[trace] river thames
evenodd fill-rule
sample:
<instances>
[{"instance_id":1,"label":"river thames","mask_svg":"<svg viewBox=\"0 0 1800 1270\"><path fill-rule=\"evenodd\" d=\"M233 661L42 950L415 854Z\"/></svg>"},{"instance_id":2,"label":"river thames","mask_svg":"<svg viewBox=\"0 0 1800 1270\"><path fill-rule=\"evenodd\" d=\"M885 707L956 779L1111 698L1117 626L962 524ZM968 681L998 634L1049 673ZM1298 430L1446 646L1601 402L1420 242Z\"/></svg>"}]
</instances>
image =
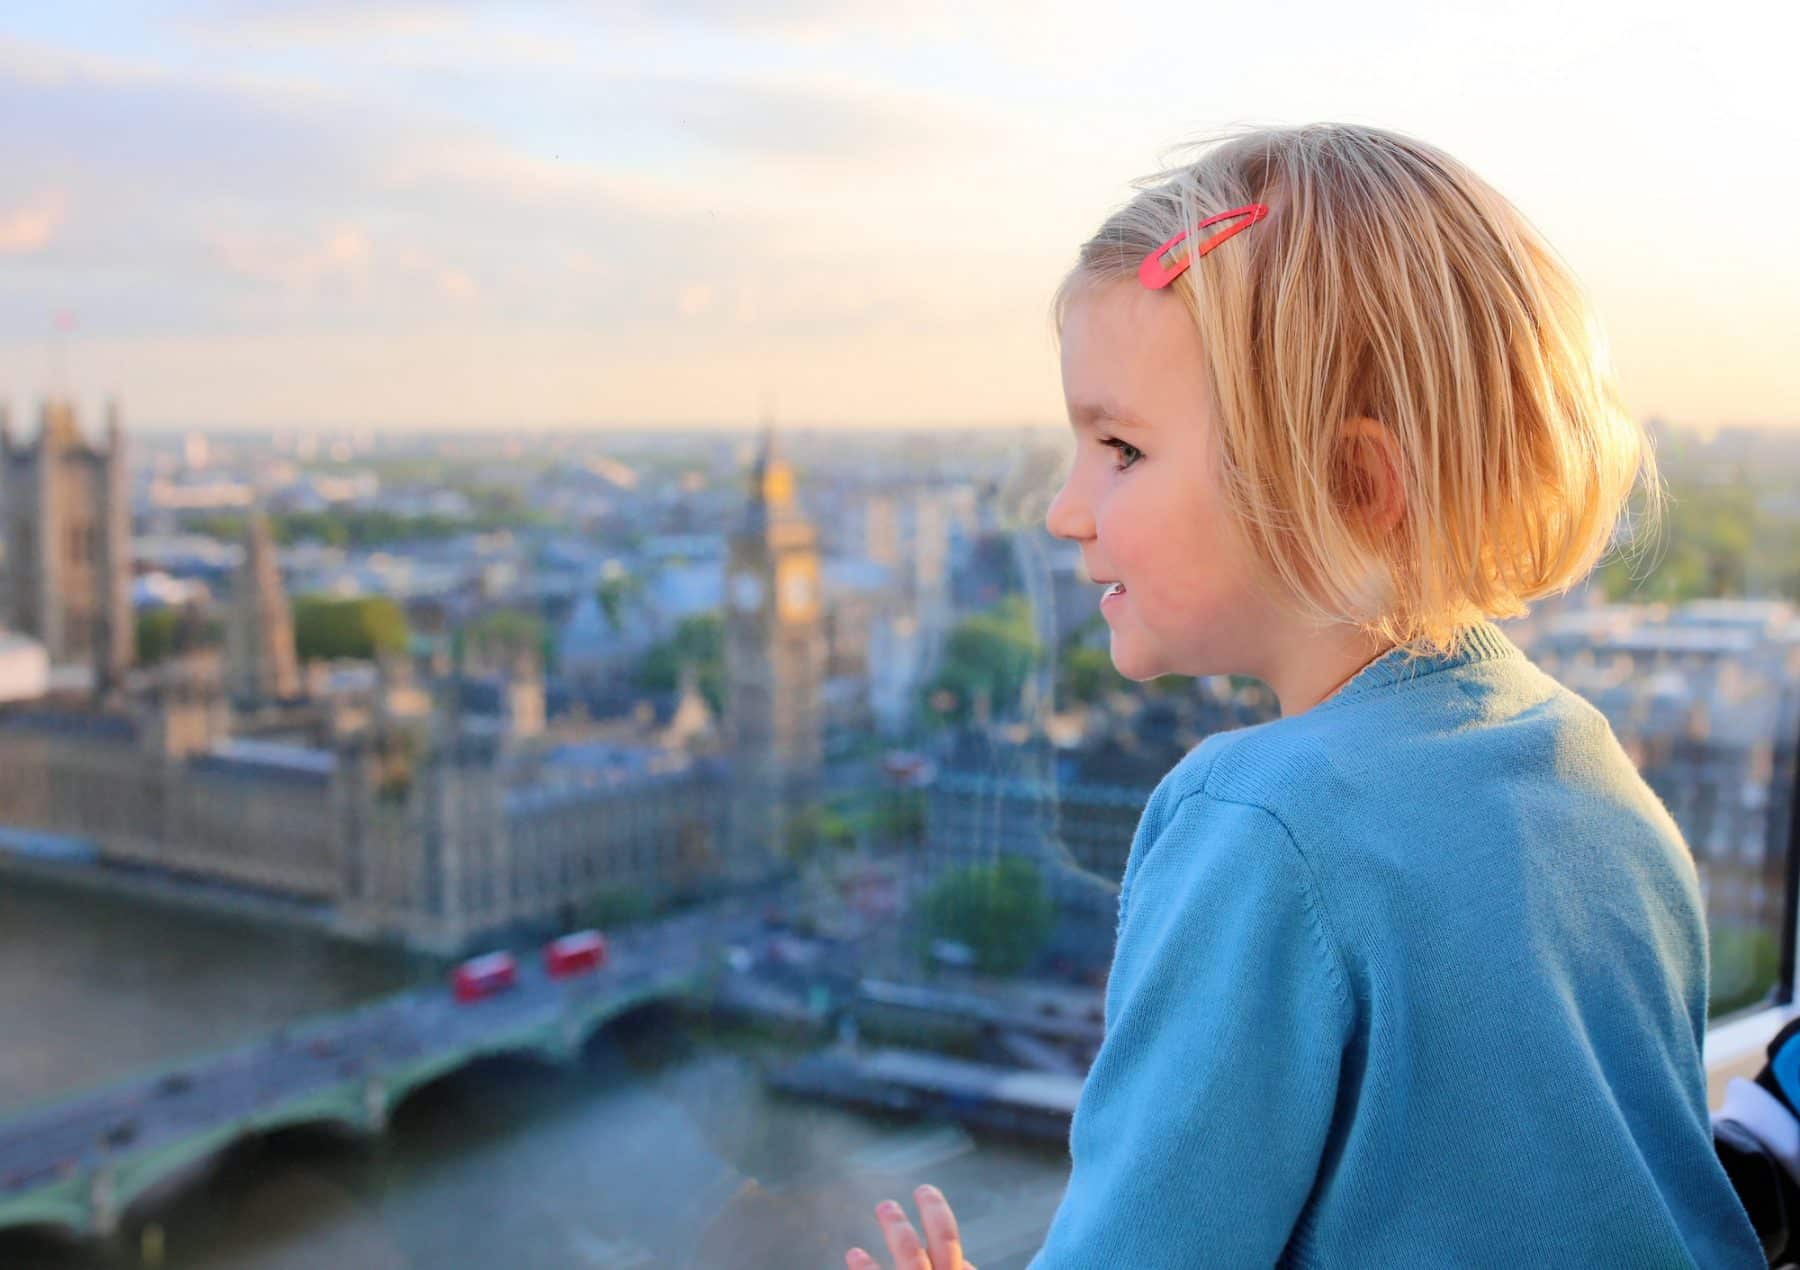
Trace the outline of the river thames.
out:
<instances>
[{"instance_id":1,"label":"river thames","mask_svg":"<svg viewBox=\"0 0 1800 1270\"><path fill-rule=\"evenodd\" d=\"M193 1175L131 1207L110 1242L0 1232L0 1265L12 1270L137 1267L152 1264L184 1270L248 1270L445 1268L840 1267L846 1246L880 1247L872 1207L930 1180L957 1209L969 1257L985 1270L1024 1266L1040 1242L1067 1178L1064 1152L943 1124L874 1118L765 1092L762 1067L797 1052L743 1031L713 1028L661 1008L638 1013L598 1033L577 1063L559 1070L522 1058L489 1059L426 1087L397 1107L385 1136L361 1140L321 1130L290 1130L238 1144ZM27 1106L191 1054L249 1039L284 1023L436 979L436 971L391 952L341 943L310 932L0 876L0 1112Z\"/></svg>"}]
</instances>

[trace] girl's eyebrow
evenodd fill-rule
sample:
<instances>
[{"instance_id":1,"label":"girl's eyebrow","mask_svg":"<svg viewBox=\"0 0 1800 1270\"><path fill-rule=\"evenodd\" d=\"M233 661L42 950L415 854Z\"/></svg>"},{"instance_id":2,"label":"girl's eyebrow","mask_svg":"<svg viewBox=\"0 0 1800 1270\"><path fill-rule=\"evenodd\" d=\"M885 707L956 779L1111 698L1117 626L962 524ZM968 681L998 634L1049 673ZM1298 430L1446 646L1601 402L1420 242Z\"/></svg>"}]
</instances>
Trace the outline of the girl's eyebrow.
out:
<instances>
[{"instance_id":1,"label":"girl's eyebrow","mask_svg":"<svg viewBox=\"0 0 1800 1270\"><path fill-rule=\"evenodd\" d=\"M1120 408L1117 404L1109 401L1098 402L1075 402L1070 404L1070 416L1072 424L1076 426L1090 425L1102 418L1120 421L1134 421L1133 416Z\"/></svg>"},{"instance_id":2,"label":"girl's eyebrow","mask_svg":"<svg viewBox=\"0 0 1800 1270\"><path fill-rule=\"evenodd\" d=\"M1127 427L1147 428L1148 424L1141 416L1112 401L1095 402L1076 402L1070 404L1070 421L1074 428L1090 427L1102 419Z\"/></svg>"}]
</instances>

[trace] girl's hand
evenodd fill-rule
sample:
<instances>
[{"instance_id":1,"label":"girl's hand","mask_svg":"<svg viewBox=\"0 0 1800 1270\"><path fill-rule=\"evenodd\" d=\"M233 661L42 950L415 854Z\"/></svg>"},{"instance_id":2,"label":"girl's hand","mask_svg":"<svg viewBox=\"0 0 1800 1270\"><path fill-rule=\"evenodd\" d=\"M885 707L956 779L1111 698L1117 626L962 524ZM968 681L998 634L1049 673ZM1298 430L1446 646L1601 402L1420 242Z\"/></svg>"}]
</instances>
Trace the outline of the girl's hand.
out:
<instances>
[{"instance_id":1,"label":"girl's hand","mask_svg":"<svg viewBox=\"0 0 1800 1270\"><path fill-rule=\"evenodd\" d=\"M977 1270L972 1264L964 1260L956 1221L947 1201L935 1187L923 1185L915 1189L914 1196L927 1237L927 1248L922 1248L917 1234L900 1205L890 1200L877 1205L875 1214L882 1227L885 1242L894 1259L895 1270ZM845 1253L846 1270L879 1270L878 1263L862 1248L854 1248Z\"/></svg>"}]
</instances>

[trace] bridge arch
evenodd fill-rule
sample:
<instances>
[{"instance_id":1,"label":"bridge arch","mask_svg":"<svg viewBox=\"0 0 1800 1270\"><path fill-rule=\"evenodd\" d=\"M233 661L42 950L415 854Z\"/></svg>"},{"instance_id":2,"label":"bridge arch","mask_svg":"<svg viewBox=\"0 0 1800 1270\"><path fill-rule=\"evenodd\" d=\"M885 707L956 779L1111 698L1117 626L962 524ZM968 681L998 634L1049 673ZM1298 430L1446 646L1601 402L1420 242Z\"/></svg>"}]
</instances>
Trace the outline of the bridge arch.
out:
<instances>
[{"instance_id":1,"label":"bridge arch","mask_svg":"<svg viewBox=\"0 0 1800 1270\"><path fill-rule=\"evenodd\" d=\"M85 1199L77 1195L63 1196L40 1191L26 1198L23 1202L6 1204L0 1211L0 1239L25 1240L38 1236L74 1240L89 1234L88 1210Z\"/></svg>"},{"instance_id":2,"label":"bridge arch","mask_svg":"<svg viewBox=\"0 0 1800 1270\"><path fill-rule=\"evenodd\" d=\"M680 992L660 991L594 1003L591 1009L559 1015L555 1019L526 1031L498 1035L458 1051L441 1054L400 1069L391 1069L386 1073L388 1114L423 1090L482 1060L513 1056L522 1057L555 1067L567 1066L598 1033L614 1021L681 996Z\"/></svg>"},{"instance_id":3,"label":"bridge arch","mask_svg":"<svg viewBox=\"0 0 1800 1270\"><path fill-rule=\"evenodd\" d=\"M572 994L557 1008L510 1030L499 1029L471 1043L416 1059L356 1072L332 1084L221 1122L154 1147L116 1152L52 1178L31 1190L0 1195L0 1231L41 1227L80 1236L110 1232L128 1210L150 1192L186 1171L196 1171L238 1142L286 1130L316 1126L364 1137L385 1132L394 1108L424 1088L484 1058L515 1054L558 1067L572 1061L601 1029L613 1021L649 1007L688 996L700 985L697 974L677 974L588 1000Z\"/></svg>"}]
</instances>

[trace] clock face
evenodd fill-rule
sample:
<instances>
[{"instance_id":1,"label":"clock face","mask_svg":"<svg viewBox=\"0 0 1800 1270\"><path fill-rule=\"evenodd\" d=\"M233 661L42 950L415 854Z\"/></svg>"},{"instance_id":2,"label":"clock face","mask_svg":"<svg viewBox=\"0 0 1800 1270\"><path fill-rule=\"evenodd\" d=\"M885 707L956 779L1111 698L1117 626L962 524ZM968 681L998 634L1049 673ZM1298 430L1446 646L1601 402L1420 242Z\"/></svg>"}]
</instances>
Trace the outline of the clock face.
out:
<instances>
[{"instance_id":1,"label":"clock face","mask_svg":"<svg viewBox=\"0 0 1800 1270\"><path fill-rule=\"evenodd\" d=\"M763 586L760 578L753 573L742 572L734 575L731 580L731 601L738 610L748 612L760 607L763 595Z\"/></svg>"},{"instance_id":2,"label":"clock face","mask_svg":"<svg viewBox=\"0 0 1800 1270\"><path fill-rule=\"evenodd\" d=\"M803 609L809 605L813 596L812 578L809 574L802 572L795 572L786 576L782 583L782 597L785 604L791 609Z\"/></svg>"}]
</instances>

